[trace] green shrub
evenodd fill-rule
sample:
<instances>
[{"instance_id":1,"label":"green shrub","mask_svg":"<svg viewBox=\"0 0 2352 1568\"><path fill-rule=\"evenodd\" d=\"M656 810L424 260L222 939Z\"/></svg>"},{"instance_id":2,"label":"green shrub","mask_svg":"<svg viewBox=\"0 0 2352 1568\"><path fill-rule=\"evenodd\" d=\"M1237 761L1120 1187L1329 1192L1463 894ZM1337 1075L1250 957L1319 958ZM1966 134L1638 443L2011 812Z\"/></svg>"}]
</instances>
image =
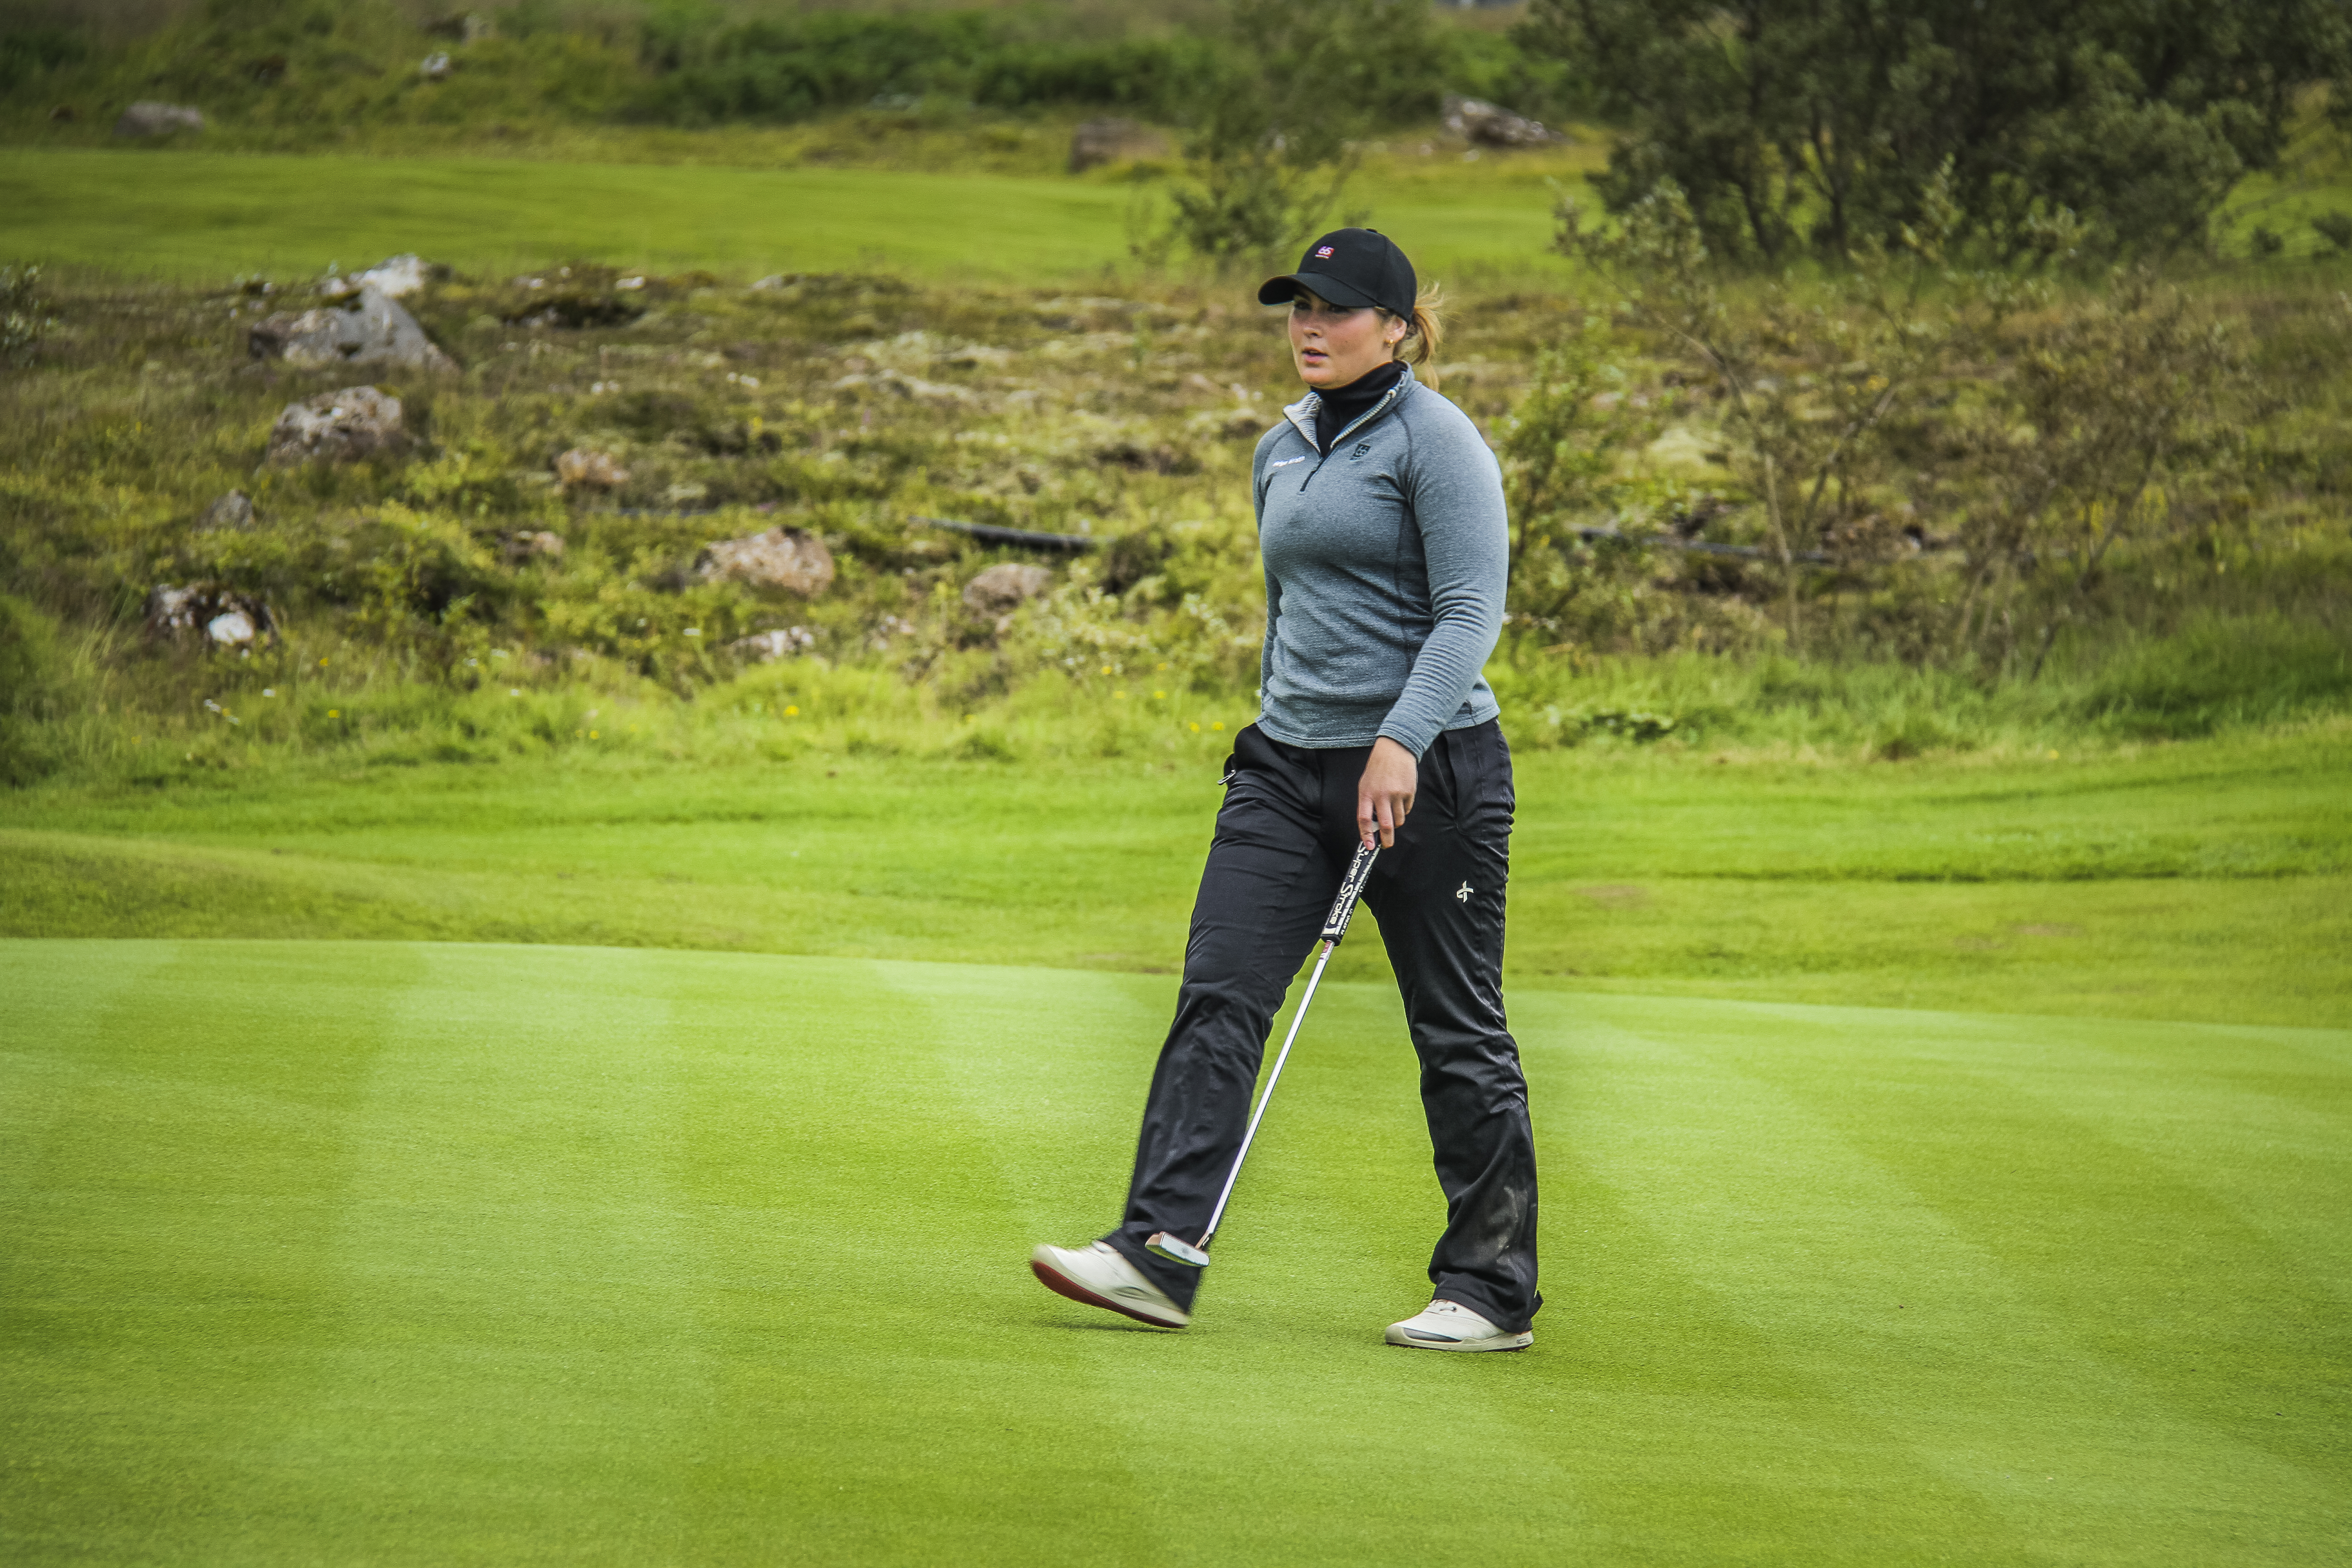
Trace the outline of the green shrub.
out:
<instances>
[{"instance_id":1,"label":"green shrub","mask_svg":"<svg viewBox=\"0 0 2352 1568\"><path fill-rule=\"evenodd\" d=\"M1626 212L1666 181L1684 192L1715 254L1776 263L1810 247L1835 258L1871 242L1892 244L1917 219L1939 170L1948 170L1979 237L2008 255L2030 248L2033 226L2063 209L2079 216L2098 243L2121 250L2165 252L2202 240L2209 218L2244 174L2277 165L2298 94L2352 69L2352 35L2327 0L2216 0L2165 9L2166 24L2152 26L2137 6L2112 4L2001 7L1993 26L1982 0L1911 0L1903 5L1822 5L1812 0L1749 0L1735 9L1713 0L1534 0L1517 37L1529 54L1560 61L1593 85L1601 110L1623 126L1600 187L1613 211Z\"/></svg>"},{"instance_id":2,"label":"green shrub","mask_svg":"<svg viewBox=\"0 0 2352 1568\"><path fill-rule=\"evenodd\" d=\"M37 266L0 266L0 363L17 364L28 361L51 325L39 294L41 268Z\"/></svg>"},{"instance_id":3,"label":"green shrub","mask_svg":"<svg viewBox=\"0 0 2352 1568\"><path fill-rule=\"evenodd\" d=\"M0 93L7 93L34 78L61 66L79 62L89 53L86 40L78 33L53 26L10 27L0 33Z\"/></svg>"},{"instance_id":4,"label":"green shrub","mask_svg":"<svg viewBox=\"0 0 2352 1568\"><path fill-rule=\"evenodd\" d=\"M659 12L646 23L644 56L661 77L641 100L639 113L688 124L740 120L792 121L834 109L864 106L912 109L930 98L1001 109L1070 104L1114 107L1163 118L1171 115L1215 68L1211 47L1184 36L1097 42L1028 35L997 12L959 11L903 15L826 12L714 26L705 14Z\"/></svg>"},{"instance_id":5,"label":"green shrub","mask_svg":"<svg viewBox=\"0 0 2352 1568\"><path fill-rule=\"evenodd\" d=\"M2336 209L2315 216L2311 220L2311 226L2331 249L2338 255L2352 254L2352 214Z\"/></svg>"}]
</instances>

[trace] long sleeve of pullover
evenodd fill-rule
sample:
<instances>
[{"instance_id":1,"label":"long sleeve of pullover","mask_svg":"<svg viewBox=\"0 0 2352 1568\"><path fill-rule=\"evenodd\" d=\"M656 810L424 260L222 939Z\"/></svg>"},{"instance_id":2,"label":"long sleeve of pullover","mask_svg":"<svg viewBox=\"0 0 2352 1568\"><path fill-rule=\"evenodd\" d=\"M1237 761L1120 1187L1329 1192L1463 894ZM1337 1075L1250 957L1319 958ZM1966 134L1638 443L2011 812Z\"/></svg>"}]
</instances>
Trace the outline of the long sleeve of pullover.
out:
<instances>
[{"instance_id":1,"label":"long sleeve of pullover","mask_svg":"<svg viewBox=\"0 0 2352 1568\"><path fill-rule=\"evenodd\" d=\"M1313 437L1316 399L1310 395L1260 442L1254 464L1261 545L1267 578L1268 621L1262 667L1262 728L1277 740L1315 748L1364 745L1385 734L1419 756L1441 731L1483 723L1500 711L1480 672L1498 638L1507 570L1507 531L1499 466L1466 415L1406 374L1387 399L1339 436L1326 455Z\"/></svg>"}]
</instances>

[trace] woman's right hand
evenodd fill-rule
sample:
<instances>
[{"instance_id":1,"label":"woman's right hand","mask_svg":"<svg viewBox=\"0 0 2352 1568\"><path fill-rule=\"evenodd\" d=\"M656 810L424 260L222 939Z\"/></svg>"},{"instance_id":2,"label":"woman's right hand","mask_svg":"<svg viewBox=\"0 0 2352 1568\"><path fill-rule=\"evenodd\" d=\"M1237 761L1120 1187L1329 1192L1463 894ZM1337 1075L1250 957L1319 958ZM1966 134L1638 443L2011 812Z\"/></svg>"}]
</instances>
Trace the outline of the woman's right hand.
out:
<instances>
[{"instance_id":1,"label":"woman's right hand","mask_svg":"<svg viewBox=\"0 0 2352 1568\"><path fill-rule=\"evenodd\" d=\"M1383 735L1375 742L1359 785L1357 817L1360 841L1369 847L1376 838L1381 848L1393 848L1396 835L1412 809L1417 790L1417 761L1410 752L1395 741Z\"/></svg>"}]
</instances>

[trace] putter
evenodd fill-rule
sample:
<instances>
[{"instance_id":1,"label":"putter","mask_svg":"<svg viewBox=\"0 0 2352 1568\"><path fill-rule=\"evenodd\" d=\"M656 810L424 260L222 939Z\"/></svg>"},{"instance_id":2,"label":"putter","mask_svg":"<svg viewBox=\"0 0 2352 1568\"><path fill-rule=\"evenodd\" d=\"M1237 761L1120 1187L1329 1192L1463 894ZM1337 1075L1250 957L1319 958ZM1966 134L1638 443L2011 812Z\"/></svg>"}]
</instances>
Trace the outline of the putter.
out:
<instances>
[{"instance_id":1,"label":"putter","mask_svg":"<svg viewBox=\"0 0 2352 1568\"><path fill-rule=\"evenodd\" d=\"M1346 932L1355 905L1362 892L1380 850L1376 843L1359 847L1320 932L1322 950L1267 1082L1245 1130L1245 1133L1206 1227L1196 1245L1165 1232L1156 1233L1145 1243L1148 1249L1158 1256L1195 1268L1205 1268L1210 1262L1207 1247L1220 1223L1244 1160L1268 1105L1331 952Z\"/></svg>"}]
</instances>

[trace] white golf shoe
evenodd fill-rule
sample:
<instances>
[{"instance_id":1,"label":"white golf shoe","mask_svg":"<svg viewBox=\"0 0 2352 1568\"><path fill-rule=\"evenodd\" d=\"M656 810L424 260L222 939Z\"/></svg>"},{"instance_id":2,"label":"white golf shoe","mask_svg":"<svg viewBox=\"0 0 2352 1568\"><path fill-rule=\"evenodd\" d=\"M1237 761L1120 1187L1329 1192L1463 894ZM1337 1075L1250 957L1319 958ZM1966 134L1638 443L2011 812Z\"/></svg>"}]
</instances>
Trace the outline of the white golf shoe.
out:
<instances>
[{"instance_id":1,"label":"white golf shoe","mask_svg":"<svg viewBox=\"0 0 2352 1568\"><path fill-rule=\"evenodd\" d=\"M1526 1348L1532 1344L1532 1330L1508 1333L1467 1307L1444 1299L1434 1300L1420 1314L1388 1326L1384 1341L1391 1345L1455 1352L1508 1351Z\"/></svg>"},{"instance_id":2,"label":"white golf shoe","mask_svg":"<svg viewBox=\"0 0 2352 1568\"><path fill-rule=\"evenodd\" d=\"M1148 1280L1122 1254L1104 1241L1097 1241L1084 1249L1069 1249L1042 1245L1034 1250L1030 1265L1034 1274L1049 1289L1076 1301L1117 1312L1155 1326L1181 1329L1189 1324L1190 1314Z\"/></svg>"}]
</instances>

